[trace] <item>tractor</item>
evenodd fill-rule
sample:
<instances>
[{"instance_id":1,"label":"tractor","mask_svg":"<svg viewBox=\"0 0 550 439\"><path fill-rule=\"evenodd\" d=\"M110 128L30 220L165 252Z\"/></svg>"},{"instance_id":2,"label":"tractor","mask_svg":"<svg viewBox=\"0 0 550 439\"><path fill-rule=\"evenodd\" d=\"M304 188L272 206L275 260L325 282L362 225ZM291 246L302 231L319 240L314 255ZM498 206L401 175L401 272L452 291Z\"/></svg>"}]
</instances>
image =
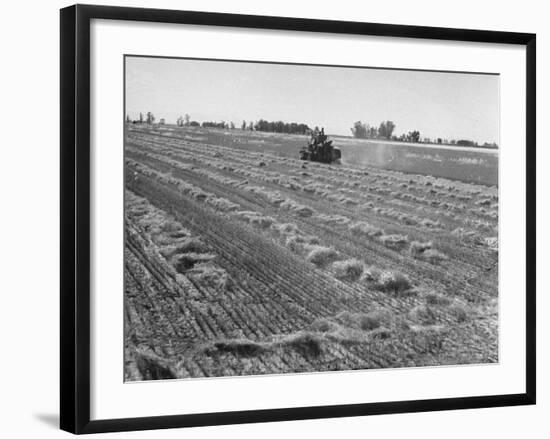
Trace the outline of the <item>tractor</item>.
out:
<instances>
[{"instance_id":1,"label":"tractor","mask_svg":"<svg viewBox=\"0 0 550 439\"><path fill-rule=\"evenodd\" d=\"M320 130L316 129L311 133L311 137L307 146L302 147L300 151L300 160L312 161L330 164L333 163L340 163L341 157L341 149L332 146L332 140L328 140L328 139L324 132L324 128Z\"/></svg>"}]
</instances>

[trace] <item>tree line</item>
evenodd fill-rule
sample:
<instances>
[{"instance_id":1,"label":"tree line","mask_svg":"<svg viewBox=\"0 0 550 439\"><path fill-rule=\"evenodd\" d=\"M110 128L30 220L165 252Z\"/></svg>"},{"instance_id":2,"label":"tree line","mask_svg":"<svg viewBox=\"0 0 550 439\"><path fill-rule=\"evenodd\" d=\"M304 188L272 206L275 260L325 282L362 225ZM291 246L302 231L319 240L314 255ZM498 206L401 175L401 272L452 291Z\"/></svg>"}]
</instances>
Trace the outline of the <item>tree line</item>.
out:
<instances>
[{"instance_id":1,"label":"tree line","mask_svg":"<svg viewBox=\"0 0 550 439\"><path fill-rule=\"evenodd\" d=\"M420 132L417 130L410 131L397 136L393 134L396 127L394 121L382 121L378 127L370 125L361 121L356 121L351 128L353 137L363 139L383 139L397 141L416 143L429 143L459 146L494 148L498 148L497 143L490 143L486 142L482 144L471 140L465 139L456 140L451 138L451 140L440 138L431 139L427 137L421 138Z\"/></svg>"},{"instance_id":2,"label":"tree line","mask_svg":"<svg viewBox=\"0 0 550 439\"><path fill-rule=\"evenodd\" d=\"M356 138L374 138L391 139L396 126L394 122L387 120L389 121L382 121L378 127L374 126L370 126L368 123L364 123L360 121L356 121L351 129L352 134Z\"/></svg>"},{"instance_id":3,"label":"tree line","mask_svg":"<svg viewBox=\"0 0 550 439\"><path fill-rule=\"evenodd\" d=\"M311 130L308 125L303 123L276 121L269 121L262 119L255 122L243 120L240 129L243 130L281 133L294 134L308 134ZM196 127L226 129L236 129L235 123L231 121L229 122L223 121L206 121L200 122L192 120L189 114L177 117L176 124L179 127ZM139 118L135 120L131 120L128 114L126 117L127 123L141 124L145 123L150 125L155 123L156 119L152 112L147 112L145 117L143 113L139 113Z\"/></svg>"},{"instance_id":4,"label":"tree line","mask_svg":"<svg viewBox=\"0 0 550 439\"><path fill-rule=\"evenodd\" d=\"M427 137L421 138L421 133L417 130L410 131L397 136L393 134L395 130L396 126L392 120L383 121L377 126L368 124L361 121L356 121L351 128L353 137L361 139L380 139L416 143L427 143L473 147L498 148L498 144L486 142L482 144L468 139L451 140L440 138L431 139ZM269 121L261 119L255 122L243 120L240 129L243 130L305 135L312 132L311 128L306 124L302 123L277 121ZM191 119L190 114L186 114L177 118L176 123L177 127L196 127L226 129L236 129L234 122L216 121L203 121L202 123ZM139 118L135 120L131 120L128 114L126 117L127 123L141 124L145 123L151 125L155 123L156 119L153 113L149 111L146 114L139 112ZM158 124L164 124L164 119L160 119Z\"/></svg>"},{"instance_id":5,"label":"tree line","mask_svg":"<svg viewBox=\"0 0 550 439\"><path fill-rule=\"evenodd\" d=\"M129 115L126 116L126 122L129 123L133 123L135 124L140 123L140 124L144 123L151 124L149 125L154 124L155 120L156 120L155 117L152 112L147 112L144 118L144 114L140 112L139 114L139 118L132 121ZM165 119L160 119L163 120Z\"/></svg>"},{"instance_id":6,"label":"tree line","mask_svg":"<svg viewBox=\"0 0 550 439\"><path fill-rule=\"evenodd\" d=\"M286 123L282 121L269 121L261 119L254 124L254 131L270 132L292 134L306 134L311 131L308 125L303 123L295 123L297 122Z\"/></svg>"}]
</instances>

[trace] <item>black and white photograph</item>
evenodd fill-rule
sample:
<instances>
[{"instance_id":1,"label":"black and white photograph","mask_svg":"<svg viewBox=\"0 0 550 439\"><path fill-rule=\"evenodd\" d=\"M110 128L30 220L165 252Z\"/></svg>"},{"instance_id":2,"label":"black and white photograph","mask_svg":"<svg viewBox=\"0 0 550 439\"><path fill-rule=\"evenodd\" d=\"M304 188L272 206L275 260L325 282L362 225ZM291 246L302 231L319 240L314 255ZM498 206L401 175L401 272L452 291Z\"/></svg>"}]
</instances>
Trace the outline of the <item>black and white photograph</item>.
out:
<instances>
[{"instance_id":1,"label":"black and white photograph","mask_svg":"<svg viewBox=\"0 0 550 439\"><path fill-rule=\"evenodd\" d=\"M499 363L499 155L500 74L493 72L464 72L166 57L127 54L124 58L124 225L124 380L128 382L157 380L491 364Z\"/></svg>"},{"instance_id":2,"label":"black and white photograph","mask_svg":"<svg viewBox=\"0 0 550 439\"><path fill-rule=\"evenodd\" d=\"M3 39L2 226L2 408L1 437L53 439L77 435L99 435L103 438L206 439L407 439L548 438L550 380L541 378L549 359L550 269L550 155L544 121L550 119L550 87L545 86L550 58L550 29L543 2L401 0L320 2L232 0L104 0L81 3L32 1L5 3L1 31Z\"/></svg>"}]
</instances>

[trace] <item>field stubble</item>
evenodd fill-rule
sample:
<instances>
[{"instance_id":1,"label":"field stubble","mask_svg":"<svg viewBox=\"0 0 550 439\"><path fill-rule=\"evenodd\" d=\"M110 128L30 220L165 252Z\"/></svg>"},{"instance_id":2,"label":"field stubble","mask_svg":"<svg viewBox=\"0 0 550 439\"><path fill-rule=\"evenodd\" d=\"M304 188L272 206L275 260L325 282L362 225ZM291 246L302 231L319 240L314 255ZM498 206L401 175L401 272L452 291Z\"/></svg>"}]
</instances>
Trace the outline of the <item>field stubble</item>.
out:
<instances>
[{"instance_id":1,"label":"field stubble","mask_svg":"<svg viewBox=\"0 0 550 439\"><path fill-rule=\"evenodd\" d=\"M305 163L299 160L234 145L206 144L208 137L182 130L129 127L126 135L125 248L125 379L130 380L160 379L494 362L498 360L497 294L498 290L498 190L494 187L371 168L354 168Z\"/></svg>"}]
</instances>

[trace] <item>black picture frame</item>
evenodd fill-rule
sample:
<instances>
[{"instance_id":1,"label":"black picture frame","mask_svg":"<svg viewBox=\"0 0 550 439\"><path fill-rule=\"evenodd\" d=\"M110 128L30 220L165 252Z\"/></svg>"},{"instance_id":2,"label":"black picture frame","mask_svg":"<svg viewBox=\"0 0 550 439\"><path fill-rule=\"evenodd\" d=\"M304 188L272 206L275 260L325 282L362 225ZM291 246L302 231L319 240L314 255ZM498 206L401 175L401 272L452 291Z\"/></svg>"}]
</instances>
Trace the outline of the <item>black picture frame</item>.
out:
<instances>
[{"instance_id":1,"label":"black picture frame","mask_svg":"<svg viewBox=\"0 0 550 439\"><path fill-rule=\"evenodd\" d=\"M417 412L536 404L536 341L535 336L536 222L536 136L536 34L351 22L168 10L79 5L75 5L60 10L60 106L61 218L60 227L61 241L60 304L61 310L60 428L77 434L167 428L357 416L394 413ZM487 396L291 408L215 413L188 414L120 419L90 420L90 123L90 23L92 19L118 20L266 29L444 40L521 45L526 47L526 144L527 148L526 271L526 393Z\"/></svg>"}]
</instances>

